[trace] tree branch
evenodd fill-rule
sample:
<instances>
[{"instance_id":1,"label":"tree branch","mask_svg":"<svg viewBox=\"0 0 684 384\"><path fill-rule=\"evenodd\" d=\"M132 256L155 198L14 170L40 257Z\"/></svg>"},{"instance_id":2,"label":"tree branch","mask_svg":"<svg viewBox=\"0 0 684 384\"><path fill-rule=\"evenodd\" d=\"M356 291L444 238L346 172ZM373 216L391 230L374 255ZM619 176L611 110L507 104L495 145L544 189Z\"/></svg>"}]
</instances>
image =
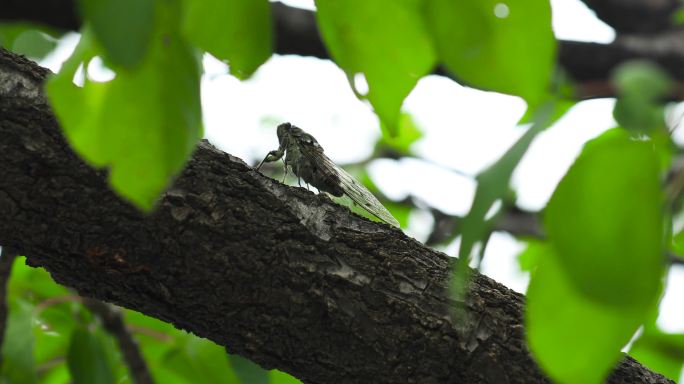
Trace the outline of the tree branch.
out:
<instances>
[{"instance_id":1,"label":"tree branch","mask_svg":"<svg viewBox=\"0 0 684 384\"><path fill-rule=\"evenodd\" d=\"M594 10L598 18L602 20L612 27L619 33L651 33L664 31L673 28L673 15L681 6L680 0L582 0L588 7Z\"/></svg>"},{"instance_id":2,"label":"tree branch","mask_svg":"<svg viewBox=\"0 0 684 384\"><path fill-rule=\"evenodd\" d=\"M68 147L51 112L32 87L40 87L44 72L12 54L0 49L0 162L3 166L0 191L0 242L25 254L30 265L45 267L57 282L76 289L80 294L130 308L166 321L226 347L229 352L248 357L264 367L284 370L308 383L459 383L548 383L526 349L523 325L523 296L475 272L466 301L453 303L446 295L452 259L422 245L393 227L361 218L326 197L281 184L258 173L238 159L202 142L171 189L160 199L156 212L145 216L117 198L107 186L104 172L94 171L75 156ZM672 383L625 357L609 379L609 383ZM465 309L465 316L457 322L448 316L455 307ZM6 79L16 79L23 86L5 87Z\"/></svg>"},{"instance_id":3,"label":"tree branch","mask_svg":"<svg viewBox=\"0 0 684 384\"><path fill-rule=\"evenodd\" d=\"M116 340L132 379L135 384L151 384L154 382L137 343L126 327L121 312L113 306L98 300L87 298L83 298L83 304L101 320L103 326Z\"/></svg>"}]
</instances>

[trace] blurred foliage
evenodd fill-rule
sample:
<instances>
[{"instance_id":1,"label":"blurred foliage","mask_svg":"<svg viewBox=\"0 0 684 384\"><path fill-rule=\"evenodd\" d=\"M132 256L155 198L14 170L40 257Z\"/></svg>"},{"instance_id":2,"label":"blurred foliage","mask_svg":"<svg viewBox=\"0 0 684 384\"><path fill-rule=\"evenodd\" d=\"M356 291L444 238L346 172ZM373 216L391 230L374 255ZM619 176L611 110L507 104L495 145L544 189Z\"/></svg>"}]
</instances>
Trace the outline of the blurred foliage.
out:
<instances>
[{"instance_id":1,"label":"blurred foliage","mask_svg":"<svg viewBox=\"0 0 684 384\"><path fill-rule=\"evenodd\" d=\"M670 79L661 69L654 64L646 61L631 61L623 64L616 69L612 79L620 95L614 107L614 116L617 122L622 126L637 133L648 134L663 128L665 124L663 119L664 109L661 99L666 95L670 88Z\"/></svg>"},{"instance_id":2,"label":"blurred foliage","mask_svg":"<svg viewBox=\"0 0 684 384\"><path fill-rule=\"evenodd\" d=\"M490 235L489 228L489 217L497 213L497 201L501 205L509 190L509 181L516 167L536 136L549 126L551 117L555 108L553 100L543 104L535 114L534 123L500 159L477 176L477 187L471 208L461 224L461 244L459 250L459 257L450 286L453 295L462 299L466 293L471 255L477 244L480 243L479 255L483 255Z\"/></svg>"},{"instance_id":3,"label":"blurred foliage","mask_svg":"<svg viewBox=\"0 0 684 384\"><path fill-rule=\"evenodd\" d=\"M655 324L655 322L647 322L641 334L635 341L629 350L629 354L651 369L662 374L675 381L680 379L682 372L682 366L684 362L684 334L680 333L676 334L672 334L661 331Z\"/></svg>"},{"instance_id":4,"label":"blurred foliage","mask_svg":"<svg viewBox=\"0 0 684 384\"><path fill-rule=\"evenodd\" d=\"M558 186L546 208L544 225L549 239L544 247L529 247L522 259L526 264L537 263L531 275L526 319L528 340L536 358L552 377L560 382L598 383L602 381L621 356L620 350L630 339L656 306L661 290L665 264L662 221L663 195L660 185L658 156L653 145L647 141L632 140L628 131L616 128L587 143L581 154Z\"/></svg>"},{"instance_id":5,"label":"blurred foliage","mask_svg":"<svg viewBox=\"0 0 684 384\"><path fill-rule=\"evenodd\" d=\"M545 217L545 228L565 273L575 288L589 299L611 306L634 306L642 308L651 305L661 288L664 264L663 232L661 215L664 207L663 194L660 186L659 161L656 152L651 142L632 140L624 129L612 129L586 144L584 150L558 186L546 208Z\"/></svg>"},{"instance_id":6,"label":"blurred foliage","mask_svg":"<svg viewBox=\"0 0 684 384\"><path fill-rule=\"evenodd\" d=\"M456 77L475 87L522 96L531 106L536 107L546 99L554 67L556 43L551 26L551 7L549 1L521 0L513 2L502 2L498 0L474 0L468 1L434 0L427 2L427 17L440 57Z\"/></svg>"},{"instance_id":7,"label":"blurred foliage","mask_svg":"<svg viewBox=\"0 0 684 384\"><path fill-rule=\"evenodd\" d=\"M86 73L83 87L76 86L72 81L79 67L86 68L88 63L99 53L99 47L86 29L76 50L57 76L51 77L46 87L53 109L63 125L64 130L73 147L91 164L98 167L108 167L110 183L114 190L145 210L151 210L158 196L184 164L196 143L202 136L201 116L199 94L199 59L187 44L179 38L174 22L173 9L168 9L159 19L159 28L155 31L150 51L135 71L119 70L115 79L105 83L91 81ZM183 82L168 81L179 76L185 77Z\"/></svg>"},{"instance_id":8,"label":"blurred foliage","mask_svg":"<svg viewBox=\"0 0 684 384\"><path fill-rule=\"evenodd\" d=\"M664 257L667 247L684 256L684 234L673 234L668 203L679 196L664 196L663 185L675 148L663 119L664 100L672 81L650 62L624 64L615 73L612 81L619 94L613 115L621 126L590 142L562 180L543 214L547 239L530 240L518 263L531 274L526 313L527 338L534 356L550 377L560 382L601 383L638 327L646 326L630 351L651 367L673 377L682 372L682 336L663 333L653 323L667 265ZM266 0L167 0L79 0L85 23L77 49L47 85L49 99L72 147L92 166L109 169L110 184L117 193L147 212L183 166L202 133L200 95L201 55L206 51L229 64L232 75L247 79L272 55L270 11ZM529 104L521 123L533 124L499 160L477 176L477 192L469 213L459 225L461 266L465 265L478 245L482 255L496 219L507 202L510 177L536 136L571 107L572 83L558 75L549 1L501 2L497 0L409 0L345 1L317 0L317 23L327 49L353 85L361 75L369 85L368 94L358 96L369 100L380 120L383 134L374 155L389 157L413 156L412 146L423 135L411 118L400 110L404 100L418 82L440 62L459 81L478 88L520 96ZM115 343L74 294L54 283L44 271L26 267L18 260L10 282L8 335L2 348L4 362L0 379L10 383L131 382ZM278 371L267 372L240 357L228 356L223 348L135 312L125 311L126 322L135 336L156 381L166 383L218 382L235 383L294 383L298 381ZM44 56L55 46L50 32L23 25L1 25L0 44L36 59ZM98 83L89 76L88 63L98 57L116 74L113 80ZM380 197L404 228L415 205L411 199L395 203ZM464 295L466 268L460 268L455 276L456 292ZM373 193L379 192L365 172L356 172Z\"/></svg>"},{"instance_id":9,"label":"blurred foliage","mask_svg":"<svg viewBox=\"0 0 684 384\"><path fill-rule=\"evenodd\" d=\"M421 9L423 2L419 0L354 0L342 1L316 0L318 22L322 37L333 58L352 80L356 74L363 74L368 84L369 90L366 96L389 131L396 135L401 105L421 77L428 74L432 69L437 59L425 20L422 16ZM377 20L392 20L383 24Z\"/></svg>"},{"instance_id":10,"label":"blurred foliage","mask_svg":"<svg viewBox=\"0 0 684 384\"><path fill-rule=\"evenodd\" d=\"M229 63L231 74L242 79L250 77L256 69L270 57L272 49L270 12L268 0L235 0L231 1L217 0L186 0L185 5L183 23L183 30L188 40L216 57Z\"/></svg>"},{"instance_id":11,"label":"blurred foliage","mask_svg":"<svg viewBox=\"0 0 684 384\"><path fill-rule=\"evenodd\" d=\"M2 346L2 369L0 373L0 384L49 383L62 384L66 382L95 384L100 383L128 383L132 382L121 356L116 340L103 329L98 318L92 315L80 302L79 296L56 284L42 268L32 268L25 265L25 258L20 257L15 260L9 284L10 310L5 341ZM269 372L239 356L228 356L224 348L210 341L176 329L172 325L131 310L124 310L124 318L129 330L137 341L147 364L156 382L187 384L202 383L251 384L255 383L272 384L295 384L300 382L285 373L274 370Z\"/></svg>"},{"instance_id":12,"label":"blurred foliage","mask_svg":"<svg viewBox=\"0 0 684 384\"><path fill-rule=\"evenodd\" d=\"M43 58L55 48L58 40L59 34L54 31L47 28L24 23L0 23L0 46L12 51L26 56L34 60L38 60Z\"/></svg>"},{"instance_id":13,"label":"blurred foliage","mask_svg":"<svg viewBox=\"0 0 684 384\"><path fill-rule=\"evenodd\" d=\"M581 294L568 279L553 246L549 245L533 249L540 253L531 258L538 260L527 291L526 332L528 342L538 363L558 383L603 383L606 376L621 357L621 349L630 339L643 320L645 314L640 308L609 306L598 303Z\"/></svg>"},{"instance_id":14,"label":"blurred foliage","mask_svg":"<svg viewBox=\"0 0 684 384\"><path fill-rule=\"evenodd\" d=\"M89 21L94 34L103 47L104 56L111 65L118 66L131 70L141 63L147 51L152 39L155 25L155 0L80 0L80 8L85 19ZM125 28L120 27L125 20Z\"/></svg>"},{"instance_id":15,"label":"blurred foliage","mask_svg":"<svg viewBox=\"0 0 684 384\"><path fill-rule=\"evenodd\" d=\"M376 144L374 154L382 154L384 148L388 148L400 155L406 156L413 155L411 148L413 144L423 137L423 132L416 124L411 115L407 113L401 113L399 117L397 129L393 130L381 123L382 137Z\"/></svg>"}]
</instances>

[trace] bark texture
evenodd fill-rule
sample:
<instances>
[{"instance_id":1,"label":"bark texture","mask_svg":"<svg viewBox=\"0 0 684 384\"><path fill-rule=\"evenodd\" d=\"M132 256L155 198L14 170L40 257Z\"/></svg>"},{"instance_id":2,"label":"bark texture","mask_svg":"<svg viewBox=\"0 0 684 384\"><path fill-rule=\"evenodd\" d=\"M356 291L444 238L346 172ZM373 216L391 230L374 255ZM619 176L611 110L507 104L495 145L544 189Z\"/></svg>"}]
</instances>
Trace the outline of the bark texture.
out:
<instances>
[{"instance_id":1,"label":"bark texture","mask_svg":"<svg viewBox=\"0 0 684 384\"><path fill-rule=\"evenodd\" d=\"M452 259L425 247L393 227L361 218L323 196L281 184L254 171L242 161L202 142L171 189L160 199L156 212L145 216L117 198L107 187L105 173L92 170L70 151L40 90L46 71L17 56L0 49L0 216L0 243L25 254L30 265L45 267L57 282L76 289L80 294L143 312L226 346L227 351L248 357L266 368L279 368L309 383L548 383L532 359L525 344L522 317L524 297L480 274L474 274L471 294L464 303L451 302L445 293ZM612 383L668 383L672 382L625 356L608 381ZM465 315L456 321L448 315L454 308L465 308Z\"/></svg>"}]
</instances>

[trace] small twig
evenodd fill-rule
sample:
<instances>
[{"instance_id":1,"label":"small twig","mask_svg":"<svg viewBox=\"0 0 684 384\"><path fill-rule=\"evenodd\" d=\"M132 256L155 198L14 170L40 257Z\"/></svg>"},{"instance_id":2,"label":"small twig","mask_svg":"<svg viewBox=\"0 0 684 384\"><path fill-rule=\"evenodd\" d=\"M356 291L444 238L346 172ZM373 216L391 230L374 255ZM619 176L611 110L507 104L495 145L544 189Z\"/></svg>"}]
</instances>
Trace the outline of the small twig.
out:
<instances>
[{"instance_id":1,"label":"small twig","mask_svg":"<svg viewBox=\"0 0 684 384\"><path fill-rule=\"evenodd\" d=\"M124 323L120 310L109 304L96 300L84 297L82 301L85 306L102 321L103 326L109 333L115 337L125 360L134 383L139 384L151 384L154 382L137 343L127 329Z\"/></svg>"},{"instance_id":2,"label":"small twig","mask_svg":"<svg viewBox=\"0 0 684 384\"><path fill-rule=\"evenodd\" d=\"M133 324L128 324L127 328L129 332L141 334L155 339L160 342L169 343L173 342L174 338L163 332L158 331L153 329Z\"/></svg>"},{"instance_id":3,"label":"small twig","mask_svg":"<svg viewBox=\"0 0 684 384\"><path fill-rule=\"evenodd\" d=\"M7 287L13 263L17 255L16 251L5 246L0 252L0 346L2 346L6 329L8 312L7 293ZM0 367L2 364L2 357L0 354Z\"/></svg>"},{"instance_id":4,"label":"small twig","mask_svg":"<svg viewBox=\"0 0 684 384\"><path fill-rule=\"evenodd\" d=\"M48 372L52 369L62 364L64 364L66 360L65 356L58 356L45 362L39 365L36 369L39 376L44 374Z\"/></svg>"},{"instance_id":5,"label":"small twig","mask_svg":"<svg viewBox=\"0 0 684 384\"><path fill-rule=\"evenodd\" d=\"M51 306L69 302L81 302L81 297L77 295L73 294L66 294L68 295L54 296L46 299L36 304L34 308L34 312L36 315L38 314L47 308Z\"/></svg>"},{"instance_id":6,"label":"small twig","mask_svg":"<svg viewBox=\"0 0 684 384\"><path fill-rule=\"evenodd\" d=\"M681 257L673 253L669 252L668 252L666 256L667 256L667 260L669 261L671 265L684 265L684 258Z\"/></svg>"}]
</instances>

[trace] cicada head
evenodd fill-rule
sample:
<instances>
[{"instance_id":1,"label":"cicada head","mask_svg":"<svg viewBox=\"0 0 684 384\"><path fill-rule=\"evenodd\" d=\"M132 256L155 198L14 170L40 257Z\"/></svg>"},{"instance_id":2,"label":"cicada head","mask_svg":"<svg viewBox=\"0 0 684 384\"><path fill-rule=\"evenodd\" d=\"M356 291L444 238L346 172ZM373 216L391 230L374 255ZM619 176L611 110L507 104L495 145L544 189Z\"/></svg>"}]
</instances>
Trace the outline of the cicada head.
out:
<instances>
[{"instance_id":1,"label":"cicada head","mask_svg":"<svg viewBox=\"0 0 684 384\"><path fill-rule=\"evenodd\" d=\"M277 134L279 142L280 143L282 144L285 137L290 135L289 134L291 133L292 125L288 122L278 125L277 130Z\"/></svg>"}]
</instances>

